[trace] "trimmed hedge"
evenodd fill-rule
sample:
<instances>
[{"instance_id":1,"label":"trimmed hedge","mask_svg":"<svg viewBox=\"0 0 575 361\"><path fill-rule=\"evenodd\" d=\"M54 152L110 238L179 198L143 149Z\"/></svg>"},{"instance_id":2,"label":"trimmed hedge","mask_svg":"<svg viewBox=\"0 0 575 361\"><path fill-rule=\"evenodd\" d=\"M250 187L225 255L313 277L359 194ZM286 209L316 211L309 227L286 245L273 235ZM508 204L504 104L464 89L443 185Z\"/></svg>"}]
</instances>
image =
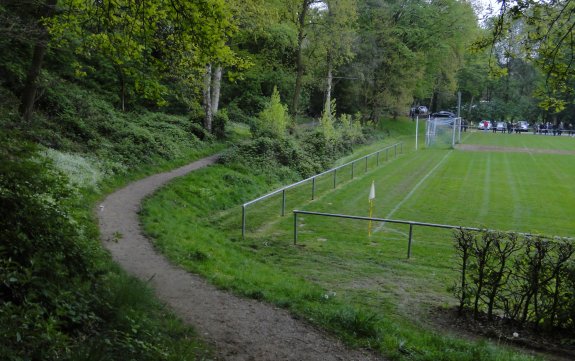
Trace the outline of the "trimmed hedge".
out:
<instances>
[{"instance_id":1,"label":"trimmed hedge","mask_svg":"<svg viewBox=\"0 0 575 361\"><path fill-rule=\"evenodd\" d=\"M461 275L455 290L459 302L460 311L471 310L476 320L484 312L491 321L497 314L510 321L523 325L531 324L536 328L575 330L575 242L571 239L550 238L539 235L525 235L484 230L479 232L460 229L455 232L455 247L458 258Z\"/></svg>"}]
</instances>

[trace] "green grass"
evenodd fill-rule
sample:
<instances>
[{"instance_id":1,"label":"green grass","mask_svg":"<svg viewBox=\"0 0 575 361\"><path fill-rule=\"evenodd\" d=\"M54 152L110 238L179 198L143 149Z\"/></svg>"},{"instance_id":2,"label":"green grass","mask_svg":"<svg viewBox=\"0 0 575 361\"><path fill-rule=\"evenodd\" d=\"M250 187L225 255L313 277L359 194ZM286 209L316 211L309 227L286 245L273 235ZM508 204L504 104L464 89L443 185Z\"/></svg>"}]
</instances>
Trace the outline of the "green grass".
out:
<instances>
[{"instance_id":1,"label":"green grass","mask_svg":"<svg viewBox=\"0 0 575 361\"><path fill-rule=\"evenodd\" d=\"M488 341L470 341L437 329L426 316L435 308L454 305L455 301L447 289L456 279L450 231L415 227L412 259L407 260L407 226L373 225L376 230L368 239L366 222L305 216L300 217L298 246L292 245L293 221L291 215L280 217L281 197L253 206L248 212L248 237L241 240L241 204L266 192L264 180L255 175L242 174L219 165L194 173L171 184L145 203L143 217L146 229L156 240L156 245L173 260L190 270L202 274L220 287L282 306L337 335L351 344L370 347L395 360L526 360L532 358ZM312 202L309 188L288 195L288 211L294 208L325 212L367 215L369 185L373 179L377 183L375 216L529 232L538 232L568 236L573 234L575 189L571 181L575 175L572 155L487 152L427 149L416 152L407 151L397 159L358 173L353 181L339 183L334 191L330 179L318 181L317 186L325 188ZM548 149L549 138L524 135L468 134L465 142L503 141L500 145L521 144L522 139L528 139L533 148Z\"/></svg>"},{"instance_id":2,"label":"green grass","mask_svg":"<svg viewBox=\"0 0 575 361\"><path fill-rule=\"evenodd\" d=\"M506 134L476 131L470 131L466 133L462 133L462 138L467 137L464 141L465 144L471 144L508 147L521 148L560 150L564 150L575 151L575 138L566 136L538 135L533 135L532 133L512 134Z\"/></svg>"}]
</instances>

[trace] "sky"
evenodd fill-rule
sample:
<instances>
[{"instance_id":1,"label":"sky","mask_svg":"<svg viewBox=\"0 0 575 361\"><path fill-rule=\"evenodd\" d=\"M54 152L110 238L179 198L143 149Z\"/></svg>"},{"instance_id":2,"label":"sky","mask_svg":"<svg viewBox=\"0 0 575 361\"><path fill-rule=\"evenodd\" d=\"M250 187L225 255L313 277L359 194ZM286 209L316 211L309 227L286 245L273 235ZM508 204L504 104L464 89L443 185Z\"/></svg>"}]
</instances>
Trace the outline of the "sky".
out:
<instances>
[{"instance_id":1,"label":"sky","mask_svg":"<svg viewBox=\"0 0 575 361\"><path fill-rule=\"evenodd\" d=\"M499 13L500 5L497 1L498 0L474 0L474 2L478 5L482 7L482 10L479 15L480 18L484 17L487 15L495 15Z\"/></svg>"}]
</instances>

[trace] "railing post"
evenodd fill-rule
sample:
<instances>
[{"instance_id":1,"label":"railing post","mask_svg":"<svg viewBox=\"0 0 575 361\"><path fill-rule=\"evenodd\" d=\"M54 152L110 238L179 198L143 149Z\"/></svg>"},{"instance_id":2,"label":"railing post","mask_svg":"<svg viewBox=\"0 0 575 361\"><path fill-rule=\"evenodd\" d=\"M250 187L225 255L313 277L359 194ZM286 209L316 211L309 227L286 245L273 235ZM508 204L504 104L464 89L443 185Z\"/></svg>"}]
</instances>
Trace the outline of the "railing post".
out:
<instances>
[{"instance_id":1,"label":"railing post","mask_svg":"<svg viewBox=\"0 0 575 361\"><path fill-rule=\"evenodd\" d=\"M354 179L354 166L355 162L356 161L352 162L351 167L352 165L351 170L351 179Z\"/></svg>"},{"instance_id":2,"label":"railing post","mask_svg":"<svg viewBox=\"0 0 575 361\"><path fill-rule=\"evenodd\" d=\"M365 156L365 172L369 171L368 170L368 156Z\"/></svg>"},{"instance_id":3,"label":"railing post","mask_svg":"<svg viewBox=\"0 0 575 361\"><path fill-rule=\"evenodd\" d=\"M412 238L413 232L413 225L414 224L410 223L409 232L408 249L407 254L407 258L410 259L411 253Z\"/></svg>"},{"instance_id":4,"label":"railing post","mask_svg":"<svg viewBox=\"0 0 575 361\"><path fill-rule=\"evenodd\" d=\"M297 243L298 234L297 229L297 211L294 211L294 232L293 236L294 236L293 242L294 240L294 245L298 244Z\"/></svg>"},{"instance_id":5,"label":"railing post","mask_svg":"<svg viewBox=\"0 0 575 361\"><path fill-rule=\"evenodd\" d=\"M242 205L242 239L245 239L246 223L246 209L245 205Z\"/></svg>"},{"instance_id":6,"label":"railing post","mask_svg":"<svg viewBox=\"0 0 575 361\"><path fill-rule=\"evenodd\" d=\"M395 144L394 147L394 160L397 156L397 144Z\"/></svg>"},{"instance_id":7,"label":"railing post","mask_svg":"<svg viewBox=\"0 0 575 361\"><path fill-rule=\"evenodd\" d=\"M386 161L387 163L388 159L389 148L386 148Z\"/></svg>"},{"instance_id":8,"label":"railing post","mask_svg":"<svg viewBox=\"0 0 575 361\"><path fill-rule=\"evenodd\" d=\"M334 190L336 187L336 179L337 173L337 169L338 168L334 169L333 185Z\"/></svg>"},{"instance_id":9,"label":"railing post","mask_svg":"<svg viewBox=\"0 0 575 361\"><path fill-rule=\"evenodd\" d=\"M282 205L281 216L283 217L285 214L285 209L286 201L285 190L283 190L282 193Z\"/></svg>"},{"instance_id":10,"label":"railing post","mask_svg":"<svg viewBox=\"0 0 575 361\"><path fill-rule=\"evenodd\" d=\"M377 166L379 166L379 158L380 152L377 152L376 163Z\"/></svg>"},{"instance_id":11,"label":"railing post","mask_svg":"<svg viewBox=\"0 0 575 361\"><path fill-rule=\"evenodd\" d=\"M313 179L312 177L312 195L311 199L314 200L315 192L315 178L316 180L315 176Z\"/></svg>"}]
</instances>

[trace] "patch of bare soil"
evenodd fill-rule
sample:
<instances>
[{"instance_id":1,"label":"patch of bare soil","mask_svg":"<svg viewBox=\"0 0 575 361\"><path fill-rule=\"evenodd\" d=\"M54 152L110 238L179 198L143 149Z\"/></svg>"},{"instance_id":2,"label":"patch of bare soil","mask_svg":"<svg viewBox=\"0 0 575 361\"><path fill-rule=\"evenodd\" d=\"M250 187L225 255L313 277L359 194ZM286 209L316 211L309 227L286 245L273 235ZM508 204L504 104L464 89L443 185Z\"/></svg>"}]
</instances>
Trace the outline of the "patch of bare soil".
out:
<instances>
[{"instance_id":1,"label":"patch of bare soil","mask_svg":"<svg viewBox=\"0 0 575 361\"><path fill-rule=\"evenodd\" d=\"M562 150L554 149L547 149L525 148L508 147L496 146L478 145L468 144L458 144L455 149L467 151L490 152L522 153L545 154L556 154L571 155L575 155L575 151Z\"/></svg>"},{"instance_id":2,"label":"patch of bare soil","mask_svg":"<svg viewBox=\"0 0 575 361\"><path fill-rule=\"evenodd\" d=\"M531 326L522 326L499 317L489 321L485 315L481 315L478 320L474 320L471 313L459 314L457 308L436 308L431 311L431 321L435 327L474 339L479 338L486 338L501 344L519 348L526 352L538 355L547 359L560 361L575 360L575 333L555 330L546 332L542 330L538 330Z\"/></svg>"},{"instance_id":3,"label":"patch of bare soil","mask_svg":"<svg viewBox=\"0 0 575 361\"><path fill-rule=\"evenodd\" d=\"M338 340L306 323L293 317L287 311L256 300L240 298L216 288L197 275L189 273L172 264L156 251L141 231L138 215L141 201L173 178L178 177L216 162L217 156L211 156L172 171L155 175L133 183L107 196L96 209L103 244L110 252L114 260L131 274L151 285L159 299L171 307L180 318L192 325L203 338L214 346L218 359L235 361L252 360L308 360L312 361L335 360L383 360L378 356L363 350L350 350Z\"/></svg>"}]
</instances>

